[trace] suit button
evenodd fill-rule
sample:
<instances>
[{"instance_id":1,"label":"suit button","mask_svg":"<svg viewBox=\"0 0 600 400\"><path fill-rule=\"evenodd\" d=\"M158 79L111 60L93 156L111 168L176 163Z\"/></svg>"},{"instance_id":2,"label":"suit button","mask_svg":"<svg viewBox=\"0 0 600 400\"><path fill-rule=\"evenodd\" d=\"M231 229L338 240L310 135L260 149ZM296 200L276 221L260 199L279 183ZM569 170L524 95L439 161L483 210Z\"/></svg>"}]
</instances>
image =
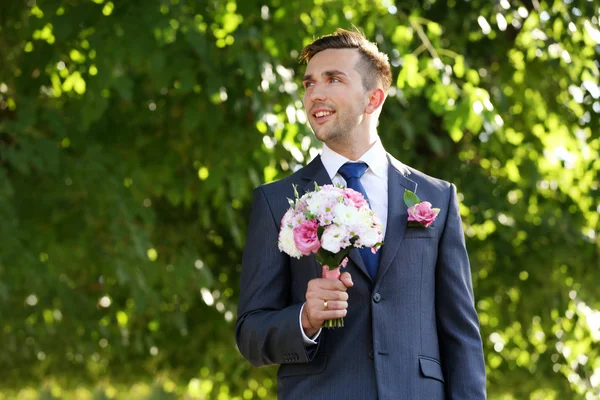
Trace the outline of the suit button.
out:
<instances>
[{"instance_id":1,"label":"suit button","mask_svg":"<svg viewBox=\"0 0 600 400\"><path fill-rule=\"evenodd\" d=\"M379 293L375 293L372 298L375 303L378 303L381 299L381 295Z\"/></svg>"},{"instance_id":2,"label":"suit button","mask_svg":"<svg viewBox=\"0 0 600 400\"><path fill-rule=\"evenodd\" d=\"M374 353L371 349L371 351L369 351L368 356L370 359L374 359Z\"/></svg>"}]
</instances>

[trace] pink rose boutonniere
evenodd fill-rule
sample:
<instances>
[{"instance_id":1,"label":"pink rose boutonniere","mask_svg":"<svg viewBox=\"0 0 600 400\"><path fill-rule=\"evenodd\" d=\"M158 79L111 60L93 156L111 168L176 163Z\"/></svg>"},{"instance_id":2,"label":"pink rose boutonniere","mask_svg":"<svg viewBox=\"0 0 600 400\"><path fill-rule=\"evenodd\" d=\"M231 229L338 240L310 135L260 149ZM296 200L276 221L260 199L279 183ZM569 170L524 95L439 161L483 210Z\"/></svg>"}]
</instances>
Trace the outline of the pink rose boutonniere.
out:
<instances>
[{"instance_id":1,"label":"pink rose boutonniere","mask_svg":"<svg viewBox=\"0 0 600 400\"><path fill-rule=\"evenodd\" d=\"M440 211L440 208L432 208L431 202L421 201L415 193L409 190L405 190L404 197L404 201L408 208L408 227L421 227L428 228L435 220Z\"/></svg>"}]
</instances>

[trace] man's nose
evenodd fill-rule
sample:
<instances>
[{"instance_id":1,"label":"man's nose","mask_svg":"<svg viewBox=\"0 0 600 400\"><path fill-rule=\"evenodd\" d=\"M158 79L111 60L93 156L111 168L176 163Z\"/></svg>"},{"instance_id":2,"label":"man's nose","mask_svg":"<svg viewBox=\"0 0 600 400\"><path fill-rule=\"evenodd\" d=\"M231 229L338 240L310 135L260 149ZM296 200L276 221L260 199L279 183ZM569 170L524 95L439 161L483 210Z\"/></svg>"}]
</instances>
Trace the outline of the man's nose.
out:
<instances>
[{"instance_id":1,"label":"man's nose","mask_svg":"<svg viewBox=\"0 0 600 400\"><path fill-rule=\"evenodd\" d=\"M314 83L310 91L310 93L309 97L310 101L315 102L322 101L326 99L326 93L325 89L323 85L319 83Z\"/></svg>"}]
</instances>

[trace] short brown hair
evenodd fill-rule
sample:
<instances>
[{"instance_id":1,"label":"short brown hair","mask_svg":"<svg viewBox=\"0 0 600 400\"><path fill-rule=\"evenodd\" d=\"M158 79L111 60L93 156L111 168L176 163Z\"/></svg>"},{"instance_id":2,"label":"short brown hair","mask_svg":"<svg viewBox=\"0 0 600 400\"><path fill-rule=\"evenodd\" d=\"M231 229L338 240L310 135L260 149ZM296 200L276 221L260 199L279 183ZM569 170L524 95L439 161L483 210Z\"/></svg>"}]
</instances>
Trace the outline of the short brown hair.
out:
<instances>
[{"instance_id":1,"label":"short brown hair","mask_svg":"<svg viewBox=\"0 0 600 400\"><path fill-rule=\"evenodd\" d=\"M333 34L324 36L312 42L303 49L299 60L308 62L318 53L327 49L358 49L361 57L355 68L361 74L363 86L367 90L375 89L380 84L386 93L391 84L392 78L391 68L386 54L380 52L375 43L369 42L359 30L352 31L339 28Z\"/></svg>"}]
</instances>

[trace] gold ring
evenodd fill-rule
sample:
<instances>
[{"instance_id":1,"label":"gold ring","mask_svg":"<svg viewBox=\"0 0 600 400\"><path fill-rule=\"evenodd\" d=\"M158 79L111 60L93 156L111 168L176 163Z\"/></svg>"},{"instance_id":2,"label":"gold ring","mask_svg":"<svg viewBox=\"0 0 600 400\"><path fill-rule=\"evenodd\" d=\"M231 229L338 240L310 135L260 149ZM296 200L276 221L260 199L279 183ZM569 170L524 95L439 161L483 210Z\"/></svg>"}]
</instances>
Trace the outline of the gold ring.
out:
<instances>
[{"instance_id":1,"label":"gold ring","mask_svg":"<svg viewBox=\"0 0 600 400\"><path fill-rule=\"evenodd\" d=\"M327 311L328 309L328 302L326 299L323 304L324 310Z\"/></svg>"}]
</instances>

